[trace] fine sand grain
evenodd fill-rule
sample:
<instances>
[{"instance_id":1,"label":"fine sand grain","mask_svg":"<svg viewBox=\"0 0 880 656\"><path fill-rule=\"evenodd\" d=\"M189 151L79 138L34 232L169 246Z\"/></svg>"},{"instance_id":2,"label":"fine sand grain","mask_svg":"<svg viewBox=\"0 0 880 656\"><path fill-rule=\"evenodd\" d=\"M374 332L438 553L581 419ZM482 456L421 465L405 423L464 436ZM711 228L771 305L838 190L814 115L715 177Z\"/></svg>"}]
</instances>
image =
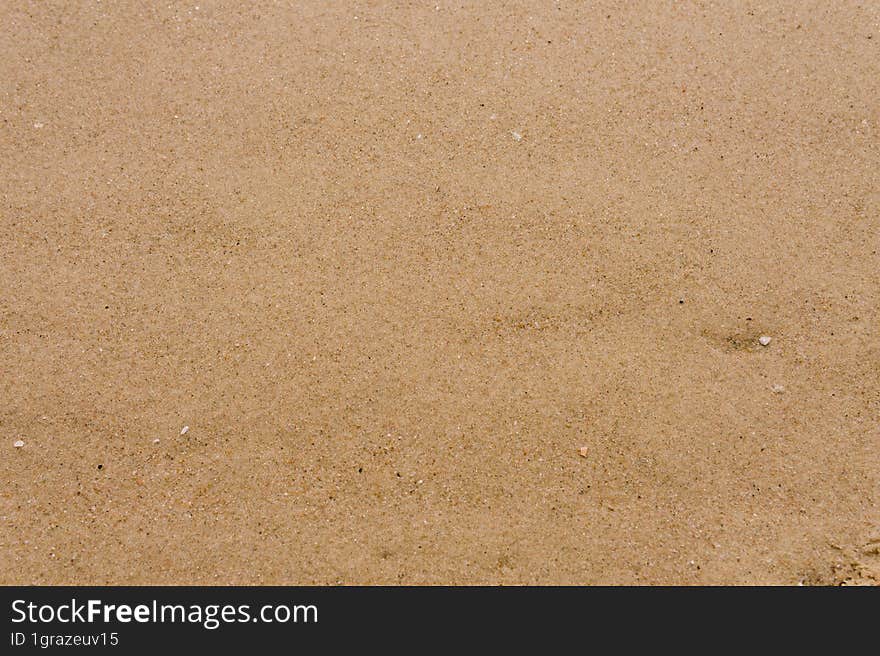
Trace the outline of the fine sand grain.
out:
<instances>
[{"instance_id":1,"label":"fine sand grain","mask_svg":"<svg viewBox=\"0 0 880 656\"><path fill-rule=\"evenodd\" d=\"M877 2L272 2L7 2L0 10L0 583L90 584L507 583L571 584L874 583L880 578L880 6Z\"/></svg>"}]
</instances>

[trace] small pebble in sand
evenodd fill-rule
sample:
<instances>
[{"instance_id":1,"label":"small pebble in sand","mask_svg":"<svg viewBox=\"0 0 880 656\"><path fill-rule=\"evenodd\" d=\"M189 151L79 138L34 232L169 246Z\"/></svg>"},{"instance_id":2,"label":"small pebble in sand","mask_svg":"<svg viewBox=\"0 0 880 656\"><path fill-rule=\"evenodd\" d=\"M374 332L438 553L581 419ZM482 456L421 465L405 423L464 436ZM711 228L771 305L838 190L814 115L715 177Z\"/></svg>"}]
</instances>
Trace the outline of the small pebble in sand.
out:
<instances>
[{"instance_id":1,"label":"small pebble in sand","mask_svg":"<svg viewBox=\"0 0 880 656\"><path fill-rule=\"evenodd\" d=\"M21 448L25 446L25 442L22 440L18 440L14 442L13 446L16 448Z\"/></svg>"},{"instance_id":2,"label":"small pebble in sand","mask_svg":"<svg viewBox=\"0 0 880 656\"><path fill-rule=\"evenodd\" d=\"M758 339L759 343L763 346L765 346L769 345L772 340L772 338L766 335L761 335Z\"/></svg>"},{"instance_id":3,"label":"small pebble in sand","mask_svg":"<svg viewBox=\"0 0 880 656\"><path fill-rule=\"evenodd\" d=\"M512 131L511 134L515 141L521 141L522 139L522 135L516 131Z\"/></svg>"},{"instance_id":4,"label":"small pebble in sand","mask_svg":"<svg viewBox=\"0 0 880 656\"><path fill-rule=\"evenodd\" d=\"M583 446L578 449L579 456L586 458L588 454L588 450L587 446Z\"/></svg>"},{"instance_id":5,"label":"small pebble in sand","mask_svg":"<svg viewBox=\"0 0 880 656\"><path fill-rule=\"evenodd\" d=\"M185 435L189 430L189 426L185 426L181 429L180 434L181 435Z\"/></svg>"},{"instance_id":6,"label":"small pebble in sand","mask_svg":"<svg viewBox=\"0 0 880 656\"><path fill-rule=\"evenodd\" d=\"M774 384L771 389L775 393L780 394L784 392L785 390L784 386L780 384Z\"/></svg>"},{"instance_id":7,"label":"small pebble in sand","mask_svg":"<svg viewBox=\"0 0 880 656\"><path fill-rule=\"evenodd\" d=\"M152 444L158 444L160 443L160 439L159 438L155 438L152 442L154 443Z\"/></svg>"}]
</instances>

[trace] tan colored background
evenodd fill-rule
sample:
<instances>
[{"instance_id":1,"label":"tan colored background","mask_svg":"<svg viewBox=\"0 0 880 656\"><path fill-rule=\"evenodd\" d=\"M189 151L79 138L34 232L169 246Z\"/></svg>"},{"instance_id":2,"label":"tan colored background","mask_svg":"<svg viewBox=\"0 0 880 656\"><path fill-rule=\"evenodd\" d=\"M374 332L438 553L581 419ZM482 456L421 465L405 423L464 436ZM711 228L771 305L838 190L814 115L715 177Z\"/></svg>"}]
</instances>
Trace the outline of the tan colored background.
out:
<instances>
[{"instance_id":1,"label":"tan colored background","mask_svg":"<svg viewBox=\"0 0 880 656\"><path fill-rule=\"evenodd\" d=\"M880 577L880 254L880 2L258 2L11 2L0 3L0 577L2 583L876 583Z\"/></svg>"}]
</instances>

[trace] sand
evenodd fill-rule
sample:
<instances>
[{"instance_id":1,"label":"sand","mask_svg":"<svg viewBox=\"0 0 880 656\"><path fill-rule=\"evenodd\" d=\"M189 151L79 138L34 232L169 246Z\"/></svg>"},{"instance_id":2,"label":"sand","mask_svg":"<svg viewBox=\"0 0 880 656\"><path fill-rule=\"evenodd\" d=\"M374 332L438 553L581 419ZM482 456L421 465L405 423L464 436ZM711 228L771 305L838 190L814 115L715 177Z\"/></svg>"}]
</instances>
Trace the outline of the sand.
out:
<instances>
[{"instance_id":1,"label":"sand","mask_svg":"<svg viewBox=\"0 0 880 656\"><path fill-rule=\"evenodd\" d=\"M7 584L791 584L880 582L880 8L876 2L253 2L10 2L0 3L0 582Z\"/></svg>"}]
</instances>

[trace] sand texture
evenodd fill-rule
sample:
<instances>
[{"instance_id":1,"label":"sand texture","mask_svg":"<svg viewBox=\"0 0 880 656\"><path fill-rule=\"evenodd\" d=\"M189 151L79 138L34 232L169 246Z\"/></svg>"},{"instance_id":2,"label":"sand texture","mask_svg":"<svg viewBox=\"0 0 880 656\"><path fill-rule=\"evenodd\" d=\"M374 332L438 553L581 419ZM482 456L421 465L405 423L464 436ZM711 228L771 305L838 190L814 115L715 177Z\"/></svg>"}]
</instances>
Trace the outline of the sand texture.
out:
<instances>
[{"instance_id":1,"label":"sand texture","mask_svg":"<svg viewBox=\"0 0 880 656\"><path fill-rule=\"evenodd\" d=\"M300 2L8 2L0 9L0 583L153 584L602 584L877 584L880 571L880 2Z\"/></svg>"}]
</instances>

